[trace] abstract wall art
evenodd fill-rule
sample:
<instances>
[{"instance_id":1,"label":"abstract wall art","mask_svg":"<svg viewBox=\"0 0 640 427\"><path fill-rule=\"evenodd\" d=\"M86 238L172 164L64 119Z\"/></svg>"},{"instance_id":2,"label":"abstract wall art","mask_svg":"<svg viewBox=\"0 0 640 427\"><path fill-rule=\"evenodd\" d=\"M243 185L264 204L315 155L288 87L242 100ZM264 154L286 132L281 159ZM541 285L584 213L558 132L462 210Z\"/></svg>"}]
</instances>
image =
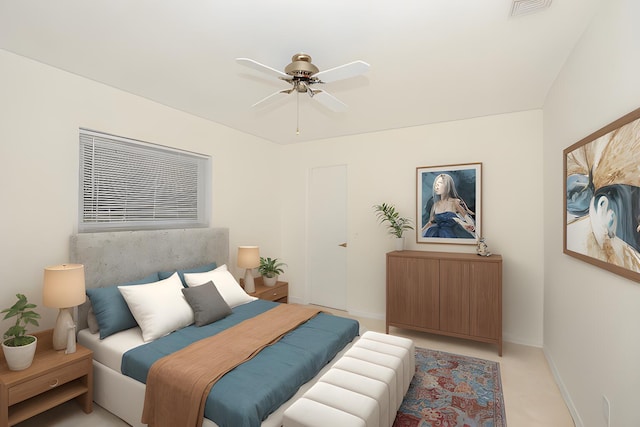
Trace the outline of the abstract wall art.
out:
<instances>
[{"instance_id":1,"label":"abstract wall art","mask_svg":"<svg viewBox=\"0 0 640 427\"><path fill-rule=\"evenodd\" d=\"M635 281L640 281L640 108L604 127L564 150L564 248L564 253Z\"/></svg>"}]
</instances>

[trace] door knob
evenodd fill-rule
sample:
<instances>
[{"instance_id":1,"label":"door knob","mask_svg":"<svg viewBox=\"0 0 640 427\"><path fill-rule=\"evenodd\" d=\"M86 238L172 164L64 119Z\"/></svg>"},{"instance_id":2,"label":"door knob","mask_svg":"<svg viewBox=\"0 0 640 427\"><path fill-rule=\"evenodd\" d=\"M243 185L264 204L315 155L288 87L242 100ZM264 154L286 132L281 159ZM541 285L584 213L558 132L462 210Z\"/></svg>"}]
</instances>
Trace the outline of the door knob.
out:
<instances>
[{"instance_id":1,"label":"door knob","mask_svg":"<svg viewBox=\"0 0 640 427\"><path fill-rule=\"evenodd\" d=\"M347 247L347 243L345 242L341 244L339 244L339 246L347 248L345 247Z\"/></svg>"}]
</instances>

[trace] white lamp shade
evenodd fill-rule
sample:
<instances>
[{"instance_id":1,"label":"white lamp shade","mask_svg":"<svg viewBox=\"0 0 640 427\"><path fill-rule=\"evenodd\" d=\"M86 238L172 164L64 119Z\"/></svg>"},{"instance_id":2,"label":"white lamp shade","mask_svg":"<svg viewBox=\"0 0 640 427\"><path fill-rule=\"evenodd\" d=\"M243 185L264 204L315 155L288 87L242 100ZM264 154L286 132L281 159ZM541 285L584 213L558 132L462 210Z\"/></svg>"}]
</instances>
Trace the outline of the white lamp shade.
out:
<instances>
[{"instance_id":1,"label":"white lamp shade","mask_svg":"<svg viewBox=\"0 0 640 427\"><path fill-rule=\"evenodd\" d=\"M259 246L241 246L238 248L238 252L237 263L238 267L243 268L249 269L258 267L260 265Z\"/></svg>"},{"instance_id":2,"label":"white lamp shade","mask_svg":"<svg viewBox=\"0 0 640 427\"><path fill-rule=\"evenodd\" d=\"M85 302L86 298L85 291L85 285L84 266L80 264L64 264L45 268L44 273L43 296L43 304L48 307L61 308L65 308L77 306Z\"/></svg>"}]
</instances>

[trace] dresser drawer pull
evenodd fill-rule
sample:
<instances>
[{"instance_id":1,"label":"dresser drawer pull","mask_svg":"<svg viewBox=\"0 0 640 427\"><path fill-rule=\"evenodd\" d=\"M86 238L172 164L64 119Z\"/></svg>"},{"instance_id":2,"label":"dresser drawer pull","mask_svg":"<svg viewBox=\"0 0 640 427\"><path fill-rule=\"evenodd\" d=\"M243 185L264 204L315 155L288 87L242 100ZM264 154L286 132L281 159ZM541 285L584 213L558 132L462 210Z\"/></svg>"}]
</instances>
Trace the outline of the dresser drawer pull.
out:
<instances>
[{"instance_id":1,"label":"dresser drawer pull","mask_svg":"<svg viewBox=\"0 0 640 427\"><path fill-rule=\"evenodd\" d=\"M60 380L56 379L55 380L53 383L49 384L49 387L52 388L56 387L59 383L59 381Z\"/></svg>"}]
</instances>

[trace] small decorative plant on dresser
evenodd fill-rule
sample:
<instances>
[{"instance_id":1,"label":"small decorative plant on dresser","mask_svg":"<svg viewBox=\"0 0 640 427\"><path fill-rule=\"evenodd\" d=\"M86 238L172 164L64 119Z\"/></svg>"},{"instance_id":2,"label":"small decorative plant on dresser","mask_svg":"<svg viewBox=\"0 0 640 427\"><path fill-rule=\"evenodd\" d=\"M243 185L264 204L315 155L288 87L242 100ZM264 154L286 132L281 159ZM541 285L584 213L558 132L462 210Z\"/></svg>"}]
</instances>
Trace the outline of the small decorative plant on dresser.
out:
<instances>
[{"instance_id":1,"label":"small decorative plant on dresser","mask_svg":"<svg viewBox=\"0 0 640 427\"><path fill-rule=\"evenodd\" d=\"M392 204L383 203L382 204L372 206L375 212L380 224L387 223L388 233L395 237L396 250L404 250L404 237L403 235L406 230L414 230L412 222L409 218L401 217L399 213Z\"/></svg>"}]
</instances>

